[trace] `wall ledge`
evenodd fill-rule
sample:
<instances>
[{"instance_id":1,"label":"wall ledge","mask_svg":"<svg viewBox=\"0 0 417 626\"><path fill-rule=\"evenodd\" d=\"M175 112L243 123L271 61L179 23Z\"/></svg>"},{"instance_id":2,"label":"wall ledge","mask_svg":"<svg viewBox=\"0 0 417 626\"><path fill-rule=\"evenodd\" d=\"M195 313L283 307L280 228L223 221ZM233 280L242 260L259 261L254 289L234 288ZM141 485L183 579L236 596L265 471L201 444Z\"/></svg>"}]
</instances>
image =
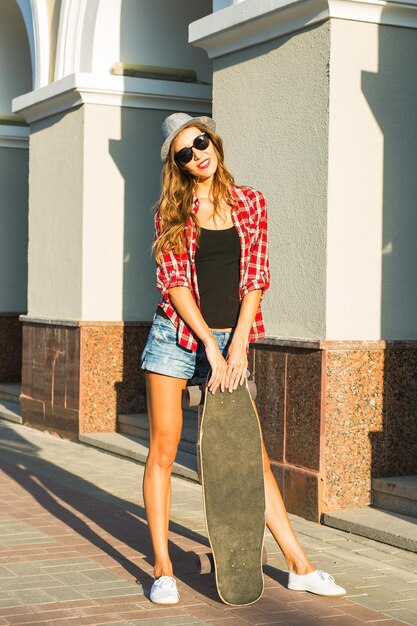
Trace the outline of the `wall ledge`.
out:
<instances>
[{"instance_id":1,"label":"wall ledge","mask_svg":"<svg viewBox=\"0 0 417 626\"><path fill-rule=\"evenodd\" d=\"M413 350L417 350L417 340L413 339L385 340L333 340L278 337L266 337L250 345L255 349L270 349L274 347L323 351L364 351L387 350L399 349L404 350L408 349Z\"/></svg>"},{"instance_id":2,"label":"wall ledge","mask_svg":"<svg viewBox=\"0 0 417 626\"><path fill-rule=\"evenodd\" d=\"M13 112L20 114L29 124L50 116L64 112L84 104L93 104L117 106L121 107L166 110L181 110L187 112L211 113L212 97L212 87L207 85L170 81L107 75L96 75L88 73L78 73L69 75L50 84L13 99Z\"/></svg>"},{"instance_id":3,"label":"wall ledge","mask_svg":"<svg viewBox=\"0 0 417 626\"><path fill-rule=\"evenodd\" d=\"M29 127L20 125L0 123L0 148L29 149Z\"/></svg>"},{"instance_id":4,"label":"wall ledge","mask_svg":"<svg viewBox=\"0 0 417 626\"><path fill-rule=\"evenodd\" d=\"M137 326L150 327L152 322L151 321L131 320L119 321L121 320L109 321L94 321L70 319L60 319L22 314L23 315L19 315L19 321L28 324L33 324L57 326L70 327L116 327Z\"/></svg>"},{"instance_id":5,"label":"wall ledge","mask_svg":"<svg viewBox=\"0 0 417 626\"><path fill-rule=\"evenodd\" d=\"M286 0L247 0L215 12L190 24L189 29L189 42L204 49L210 58L215 58L247 48L319 23L331 18L412 28L417 28L417 0L409 0L405 2L398 2L390 0L300 0L293 2Z\"/></svg>"}]
</instances>

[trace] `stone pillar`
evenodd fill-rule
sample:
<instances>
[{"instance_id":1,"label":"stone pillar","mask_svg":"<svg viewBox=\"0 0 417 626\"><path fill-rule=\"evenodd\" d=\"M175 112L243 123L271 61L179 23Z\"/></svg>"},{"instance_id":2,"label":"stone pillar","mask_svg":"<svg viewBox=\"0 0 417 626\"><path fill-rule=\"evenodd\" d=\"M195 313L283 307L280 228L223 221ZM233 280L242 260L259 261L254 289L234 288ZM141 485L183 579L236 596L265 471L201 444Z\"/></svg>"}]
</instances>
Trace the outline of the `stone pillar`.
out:
<instances>
[{"instance_id":1,"label":"stone pillar","mask_svg":"<svg viewBox=\"0 0 417 626\"><path fill-rule=\"evenodd\" d=\"M272 286L264 301L268 338L252 347L252 369L259 388L258 404L268 449L288 510L317 521L324 511L369 504L372 477L417 473L417 304L416 189L417 131L413 119L417 104L415 55L417 51L417 12L415 6L392 3L385 11L361 1L350 4L319 0L296 4L248 0L225 7L190 25L190 42L205 49L213 62L213 114L225 142L227 161L237 181L263 190L269 205Z\"/></svg>"},{"instance_id":2,"label":"stone pillar","mask_svg":"<svg viewBox=\"0 0 417 626\"><path fill-rule=\"evenodd\" d=\"M160 126L166 115L178 109L198 113L211 111L211 86L117 76L99 77L75 74L14 100L14 107L30 123L29 203L29 262L28 313L20 318L23 324L23 364L21 406L24 423L76 439L78 432L115 431L118 413L145 412L145 389L139 359L157 300L151 247L153 228L153 206L159 195L160 149Z\"/></svg>"}]
</instances>

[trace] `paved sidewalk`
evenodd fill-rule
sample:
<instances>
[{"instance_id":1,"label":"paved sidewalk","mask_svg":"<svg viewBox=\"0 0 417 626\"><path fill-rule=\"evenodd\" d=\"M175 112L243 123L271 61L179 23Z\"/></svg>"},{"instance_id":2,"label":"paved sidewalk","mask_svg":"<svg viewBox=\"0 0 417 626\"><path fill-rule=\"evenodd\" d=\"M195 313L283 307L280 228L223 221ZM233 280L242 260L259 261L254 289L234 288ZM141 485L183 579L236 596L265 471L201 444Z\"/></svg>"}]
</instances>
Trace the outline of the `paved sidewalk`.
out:
<instances>
[{"instance_id":1,"label":"paved sidewalk","mask_svg":"<svg viewBox=\"0 0 417 626\"><path fill-rule=\"evenodd\" d=\"M200 486L174 477L171 534L171 551L181 596L181 603L173 607L156 607L147 598L152 579L151 548L145 521L141 489L143 467L123 459L22 426L0 421L0 625L64 626L107 625L129 626L138 625L166 626L212 623L216 626L246 624L279 624L289 626L351 626L369 624L385 626L403 623L417 626L417 555L290 516L294 527L306 551L317 566L331 572L348 590L349 598L333 600L287 590L285 561L269 533L266 540L269 560L265 570L265 593L256 604L243 608L229 607L218 601L213 575L197 575L191 551L207 551Z\"/></svg>"}]
</instances>

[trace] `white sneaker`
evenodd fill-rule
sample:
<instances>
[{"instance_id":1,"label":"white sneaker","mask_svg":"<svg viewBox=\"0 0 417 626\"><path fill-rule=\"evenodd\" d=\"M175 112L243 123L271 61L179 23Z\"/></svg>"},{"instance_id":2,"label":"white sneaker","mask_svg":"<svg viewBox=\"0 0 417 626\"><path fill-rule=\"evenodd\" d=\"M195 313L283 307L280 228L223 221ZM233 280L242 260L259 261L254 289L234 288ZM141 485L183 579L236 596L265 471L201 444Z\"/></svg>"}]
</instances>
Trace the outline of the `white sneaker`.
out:
<instances>
[{"instance_id":1,"label":"white sneaker","mask_svg":"<svg viewBox=\"0 0 417 626\"><path fill-rule=\"evenodd\" d=\"M336 584L333 577L327 573L320 570L316 570L306 575L298 575L289 571L288 588L292 590L302 591L306 591L320 595L325 596L341 597L346 595L346 590L342 587Z\"/></svg>"},{"instance_id":2,"label":"white sneaker","mask_svg":"<svg viewBox=\"0 0 417 626\"><path fill-rule=\"evenodd\" d=\"M175 604L179 602L179 593L177 589L176 582L174 578L170 576L161 576L155 580L150 591L150 600L155 603L160 604Z\"/></svg>"}]
</instances>

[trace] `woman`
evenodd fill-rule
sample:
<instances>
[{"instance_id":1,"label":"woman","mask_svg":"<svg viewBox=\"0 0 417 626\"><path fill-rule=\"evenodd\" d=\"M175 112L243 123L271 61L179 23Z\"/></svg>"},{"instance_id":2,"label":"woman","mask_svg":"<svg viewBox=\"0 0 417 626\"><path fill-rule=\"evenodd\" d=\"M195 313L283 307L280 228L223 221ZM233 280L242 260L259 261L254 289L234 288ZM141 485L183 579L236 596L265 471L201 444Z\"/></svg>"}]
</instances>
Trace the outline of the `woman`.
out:
<instances>
[{"instance_id":1,"label":"woman","mask_svg":"<svg viewBox=\"0 0 417 626\"><path fill-rule=\"evenodd\" d=\"M265 335L260 302L269 284L266 204L262 193L250 187L237 187L225 164L221 138L215 133L215 122L209 117L192 117L184 113L175 113L166 118L162 127L163 142L161 156L163 163L161 196L155 212L155 252L157 268L157 284L161 297L141 360L146 377L150 434L150 447L144 475L144 499L155 559L153 584L149 599L158 604L178 603L179 597L168 551L168 528L171 496L170 476L182 430L181 396L188 379L205 379L211 370L208 387L211 394L219 390L233 392L246 377L248 344ZM331 576L315 568L304 553L292 529L263 445L266 504L266 524L283 552L289 569L289 588L331 596L344 596L345 590L336 584Z\"/></svg>"}]
</instances>

